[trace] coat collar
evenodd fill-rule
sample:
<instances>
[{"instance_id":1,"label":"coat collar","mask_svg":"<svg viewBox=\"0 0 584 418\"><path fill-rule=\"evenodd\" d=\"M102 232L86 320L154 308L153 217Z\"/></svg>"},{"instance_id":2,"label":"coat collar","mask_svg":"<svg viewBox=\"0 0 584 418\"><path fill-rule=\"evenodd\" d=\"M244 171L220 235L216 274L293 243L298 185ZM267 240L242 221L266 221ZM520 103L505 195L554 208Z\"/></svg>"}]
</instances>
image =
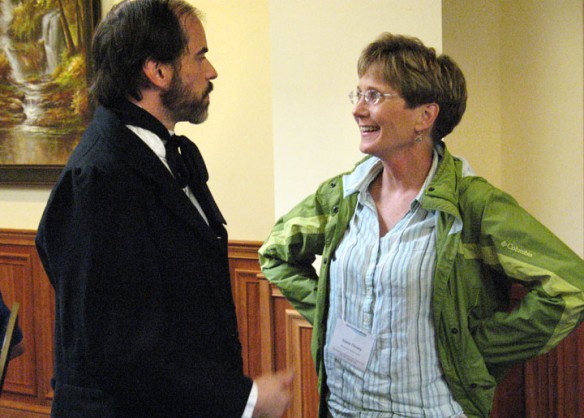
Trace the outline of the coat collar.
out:
<instances>
[{"instance_id":1,"label":"coat collar","mask_svg":"<svg viewBox=\"0 0 584 418\"><path fill-rule=\"evenodd\" d=\"M96 110L94 119L97 123L101 132L100 136L105 143L106 147L110 149L117 155L131 168L155 187L162 203L171 211L211 243L219 244L222 238L226 237L225 229L221 225L215 226L218 231L211 228L203 219L198 211L175 180L172 175L151 149L136 135L125 126L117 115L110 109L99 106Z\"/></svg>"},{"instance_id":2,"label":"coat collar","mask_svg":"<svg viewBox=\"0 0 584 418\"><path fill-rule=\"evenodd\" d=\"M422 206L426 209L432 209L447 213L460 219L459 204L459 193L462 177L473 176L474 174L468 163L462 158L452 156L448 151L443 143L438 149L441 156L441 161L438 167L436 174L424 192L422 200Z\"/></svg>"}]
</instances>

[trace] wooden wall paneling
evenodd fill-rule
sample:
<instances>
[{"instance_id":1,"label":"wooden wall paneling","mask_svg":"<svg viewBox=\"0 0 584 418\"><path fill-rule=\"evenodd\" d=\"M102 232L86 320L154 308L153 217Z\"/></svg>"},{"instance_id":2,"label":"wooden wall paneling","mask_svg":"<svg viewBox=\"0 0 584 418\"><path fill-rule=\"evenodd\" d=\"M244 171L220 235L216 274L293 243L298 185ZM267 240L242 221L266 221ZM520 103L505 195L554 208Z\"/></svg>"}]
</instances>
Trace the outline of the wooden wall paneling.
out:
<instances>
[{"instance_id":1,"label":"wooden wall paneling","mask_svg":"<svg viewBox=\"0 0 584 418\"><path fill-rule=\"evenodd\" d=\"M269 371L284 370L293 365L296 371L294 408L286 414L286 418L310 418L316 415L318 401L316 377L310 352L311 327L289 304L279 290L261 275L257 257L260 242L231 241L229 245L229 259L233 292L246 372L253 377ZM0 289L9 306L14 300L21 303L19 323L25 335L26 353L10 363L4 392L0 397L0 416L8 418L48 417L53 396L50 384L53 367L54 296L52 288L43 270L34 245L35 231L0 229ZM498 389L492 418L522 417L535 418L543 417L568 418L584 417L584 325L565 340L554 350L515 368ZM520 299L524 290L514 288L513 301Z\"/></svg>"},{"instance_id":2,"label":"wooden wall paneling","mask_svg":"<svg viewBox=\"0 0 584 418\"><path fill-rule=\"evenodd\" d=\"M553 350L546 354L535 358L525 363L525 391L526 417L533 418L545 418L549 417L562 418L584 417L584 383L582 367L584 363L584 325L577 330L563 341Z\"/></svg>"},{"instance_id":3,"label":"wooden wall paneling","mask_svg":"<svg viewBox=\"0 0 584 418\"><path fill-rule=\"evenodd\" d=\"M559 378L557 390L558 395L558 416L563 417L575 416L580 417L584 417L584 379L582 379L582 371L584 363L584 326L580 326L573 334L568 337L560 344L556 350L561 361L558 365L558 374Z\"/></svg>"},{"instance_id":4,"label":"wooden wall paneling","mask_svg":"<svg viewBox=\"0 0 584 418\"><path fill-rule=\"evenodd\" d=\"M25 354L20 357L9 362L4 387L4 392L36 397L35 356L33 333L32 287L32 260L31 255L15 251L11 252L6 248L0 255L0 286L4 301L9 308L13 302L19 302L21 306L18 317L18 323L23 332L26 349Z\"/></svg>"},{"instance_id":5,"label":"wooden wall paneling","mask_svg":"<svg viewBox=\"0 0 584 418\"><path fill-rule=\"evenodd\" d=\"M50 401L45 395L43 388L50 387L50 377L52 373L52 362L45 367L45 353L52 356L52 330L43 326L38 320L41 313L50 318L51 310L45 311L46 302L37 291L42 280L46 280L34 244L35 231L0 230L0 286L5 301L9 307L15 300L21 304L18 321L24 335L25 353L9 363L3 394L0 398L0 416L33 416L28 414L38 413L42 415L48 414ZM48 294L46 298L50 299L52 295Z\"/></svg>"},{"instance_id":6,"label":"wooden wall paneling","mask_svg":"<svg viewBox=\"0 0 584 418\"><path fill-rule=\"evenodd\" d=\"M272 287L266 279L260 274L257 276L260 288L260 330L262 338L261 339L261 368L263 373L272 372L276 370L275 361L274 334L275 336L274 323L274 306L271 294Z\"/></svg>"},{"instance_id":7,"label":"wooden wall paneling","mask_svg":"<svg viewBox=\"0 0 584 418\"><path fill-rule=\"evenodd\" d=\"M274 354L274 362L276 370L285 370L288 368L287 347L286 311L293 308L291 306L277 287L270 284L271 293L270 294L272 299L274 324L273 326L274 334L274 342L273 346Z\"/></svg>"},{"instance_id":8,"label":"wooden wall paneling","mask_svg":"<svg viewBox=\"0 0 584 418\"><path fill-rule=\"evenodd\" d=\"M238 267L232 270L231 274L235 276L236 284L234 291L236 295L236 312L238 320L239 337L242 344L242 355L244 362L244 370L245 374L253 378L258 376L262 373L261 364L261 329L258 325L260 324L260 288L259 283L256 277L257 271L239 269Z\"/></svg>"},{"instance_id":9,"label":"wooden wall paneling","mask_svg":"<svg viewBox=\"0 0 584 418\"><path fill-rule=\"evenodd\" d=\"M293 399L288 413L290 417L316 418L318 414L318 404L317 379L314 365L310 351L310 343L312 332L312 327L296 310L290 309L285 310L286 320L286 350L288 367L294 369L296 373L295 379L293 385Z\"/></svg>"},{"instance_id":10,"label":"wooden wall paneling","mask_svg":"<svg viewBox=\"0 0 584 418\"><path fill-rule=\"evenodd\" d=\"M36 256L35 263L35 280L37 284L35 287L35 299L37 302L35 305L35 329L37 329L36 347L38 360L37 365L39 372L38 386L44 405L50 405L52 401L54 394L51 384L54 367L54 360L53 356L54 344L53 338L54 334L55 303L54 290L42 266L40 259Z\"/></svg>"},{"instance_id":11,"label":"wooden wall paneling","mask_svg":"<svg viewBox=\"0 0 584 418\"><path fill-rule=\"evenodd\" d=\"M503 381L498 384L496 391L490 418L525 417L525 375L524 364L518 364L511 369ZM519 284L515 284L511 287L509 312L515 308L520 302L527 292L526 288Z\"/></svg>"},{"instance_id":12,"label":"wooden wall paneling","mask_svg":"<svg viewBox=\"0 0 584 418\"><path fill-rule=\"evenodd\" d=\"M259 270L257 251L261 243L248 243L240 241L231 241L228 246L231 281L234 302L237 316L239 337L242 344L242 355L245 374L253 378L261 374L261 330L258 326L259 322L259 283L257 276Z\"/></svg>"},{"instance_id":13,"label":"wooden wall paneling","mask_svg":"<svg viewBox=\"0 0 584 418\"><path fill-rule=\"evenodd\" d=\"M584 327L582 324L577 332L576 342L577 346L577 359L576 363L573 367L577 368L577 378L576 382L573 382L573 393L575 393L577 398L576 405L576 416L584 417L584 396L582 395L584 392Z\"/></svg>"},{"instance_id":14,"label":"wooden wall paneling","mask_svg":"<svg viewBox=\"0 0 584 418\"><path fill-rule=\"evenodd\" d=\"M269 283L262 274L259 274L260 288L261 323L262 333L262 354L264 365L263 370L283 370L292 368L295 372L293 403L285 416L289 418L301 417L306 418L317 417L318 404L317 378L310 350L312 331L311 325L295 310L291 307L277 287Z\"/></svg>"},{"instance_id":15,"label":"wooden wall paneling","mask_svg":"<svg viewBox=\"0 0 584 418\"><path fill-rule=\"evenodd\" d=\"M526 417L534 418L545 417L541 414L545 414L553 410L554 396L550 397L548 391L550 387L550 374L546 371L551 365L551 359L549 354L537 358L528 362L525 367L525 377L526 391L525 395L526 409Z\"/></svg>"},{"instance_id":16,"label":"wooden wall paneling","mask_svg":"<svg viewBox=\"0 0 584 418\"><path fill-rule=\"evenodd\" d=\"M525 403L524 399L525 395L524 368L524 364L518 364L512 369L504 380L499 384L497 388L490 418L500 418L521 417L525 417Z\"/></svg>"}]
</instances>

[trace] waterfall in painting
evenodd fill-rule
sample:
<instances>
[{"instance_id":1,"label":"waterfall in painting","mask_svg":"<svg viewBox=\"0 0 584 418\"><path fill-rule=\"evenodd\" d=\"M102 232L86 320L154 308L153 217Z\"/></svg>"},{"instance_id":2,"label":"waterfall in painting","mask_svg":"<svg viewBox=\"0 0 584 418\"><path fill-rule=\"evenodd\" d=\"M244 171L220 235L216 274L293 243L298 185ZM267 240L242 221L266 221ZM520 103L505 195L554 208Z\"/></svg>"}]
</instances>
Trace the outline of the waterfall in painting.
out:
<instances>
[{"instance_id":1,"label":"waterfall in painting","mask_svg":"<svg viewBox=\"0 0 584 418\"><path fill-rule=\"evenodd\" d=\"M60 0L58 9L44 9L50 2L39 3L35 0L0 0L0 165L62 165L75 145L86 122L88 111L87 98L87 84L85 66L85 46L82 39L75 39L73 34L82 33L76 25L81 13L74 0Z\"/></svg>"},{"instance_id":2,"label":"waterfall in painting","mask_svg":"<svg viewBox=\"0 0 584 418\"><path fill-rule=\"evenodd\" d=\"M59 52L62 42L62 32L59 31L60 20L60 14L58 10L47 13L43 18L42 23L43 30L42 31L42 42L43 42L46 55L46 74L50 74L54 72L58 64Z\"/></svg>"}]
</instances>

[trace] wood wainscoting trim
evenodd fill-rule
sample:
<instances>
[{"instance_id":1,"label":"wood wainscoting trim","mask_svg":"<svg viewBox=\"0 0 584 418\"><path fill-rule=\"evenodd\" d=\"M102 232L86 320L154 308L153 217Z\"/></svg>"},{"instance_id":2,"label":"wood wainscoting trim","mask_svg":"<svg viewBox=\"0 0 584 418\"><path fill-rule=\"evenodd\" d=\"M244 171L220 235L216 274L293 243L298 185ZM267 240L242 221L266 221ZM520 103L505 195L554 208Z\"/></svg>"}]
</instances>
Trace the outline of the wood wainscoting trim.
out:
<instances>
[{"instance_id":1,"label":"wood wainscoting trim","mask_svg":"<svg viewBox=\"0 0 584 418\"><path fill-rule=\"evenodd\" d=\"M301 413L303 418L315 418L318 399L316 388L316 376L310 355L310 343L311 327L291 306L277 288L266 280L260 271L257 252L261 245L260 241L229 241L228 248L231 280L241 342L244 369L252 378L264 373L294 367L296 372L294 405L284 418L300 418L293 413ZM0 403L0 417L45 417L49 415L52 394L50 383L53 367L52 353L54 306L53 290L43 269L34 244L36 230L0 229L0 287L6 303L20 302L19 323L25 335L26 353L10 363ZM516 367L499 388L491 418L524 417L546 417L567 418L584 417L584 325L549 353ZM515 292L513 298L520 299L522 294Z\"/></svg>"},{"instance_id":2,"label":"wood wainscoting trim","mask_svg":"<svg viewBox=\"0 0 584 418\"><path fill-rule=\"evenodd\" d=\"M34 246L34 240L36 235L36 231L32 230L8 229L0 229L0 245L11 245L30 246Z\"/></svg>"}]
</instances>

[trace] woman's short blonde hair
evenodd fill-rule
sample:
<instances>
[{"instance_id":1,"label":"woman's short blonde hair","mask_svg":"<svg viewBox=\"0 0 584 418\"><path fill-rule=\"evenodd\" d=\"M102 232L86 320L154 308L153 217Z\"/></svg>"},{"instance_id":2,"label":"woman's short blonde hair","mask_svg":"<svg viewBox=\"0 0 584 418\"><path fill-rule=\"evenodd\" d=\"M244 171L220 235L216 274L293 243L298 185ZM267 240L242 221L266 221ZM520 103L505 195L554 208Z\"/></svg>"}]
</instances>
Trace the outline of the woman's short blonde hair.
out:
<instances>
[{"instance_id":1,"label":"woman's short blonde hair","mask_svg":"<svg viewBox=\"0 0 584 418\"><path fill-rule=\"evenodd\" d=\"M438 56L433 48L427 48L418 38L388 33L383 33L363 50L358 62L358 74L361 78L371 66L378 65L385 81L400 94L410 108L429 103L437 103L440 110L431 132L431 136L434 142L438 142L452 131L462 118L466 107L467 94L465 78L460 68L451 58L445 55Z\"/></svg>"}]
</instances>

